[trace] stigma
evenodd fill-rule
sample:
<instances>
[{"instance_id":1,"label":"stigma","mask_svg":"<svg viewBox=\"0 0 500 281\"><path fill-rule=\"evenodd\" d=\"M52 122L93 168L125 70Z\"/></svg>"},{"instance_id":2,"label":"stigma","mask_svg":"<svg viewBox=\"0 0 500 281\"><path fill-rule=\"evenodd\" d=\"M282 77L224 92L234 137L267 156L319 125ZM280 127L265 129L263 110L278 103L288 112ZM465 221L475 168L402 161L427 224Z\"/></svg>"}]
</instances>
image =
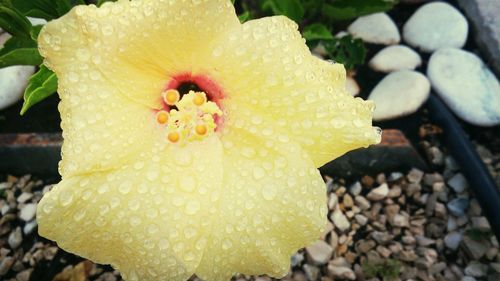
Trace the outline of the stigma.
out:
<instances>
[{"instance_id":1,"label":"stigma","mask_svg":"<svg viewBox=\"0 0 500 281\"><path fill-rule=\"evenodd\" d=\"M222 112L217 104L208 100L205 92L188 91L190 92L182 96L176 89L170 89L162 93L163 102L169 106L170 110L161 110L157 112L155 117L156 123L165 130L165 139L170 143L175 144L179 144L203 139L213 134L217 126L216 120L216 116L222 116Z\"/></svg>"}]
</instances>

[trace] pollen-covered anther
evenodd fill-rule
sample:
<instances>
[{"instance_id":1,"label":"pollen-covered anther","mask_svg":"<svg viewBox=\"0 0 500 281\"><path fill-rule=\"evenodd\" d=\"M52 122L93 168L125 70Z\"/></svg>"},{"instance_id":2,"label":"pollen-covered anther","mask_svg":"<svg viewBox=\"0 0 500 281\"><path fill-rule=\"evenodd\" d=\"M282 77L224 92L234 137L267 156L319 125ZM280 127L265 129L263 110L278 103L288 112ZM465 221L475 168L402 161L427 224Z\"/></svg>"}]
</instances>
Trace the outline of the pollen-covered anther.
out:
<instances>
[{"instance_id":1,"label":"pollen-covered anther","mask_svg":"<svg viewBox=\"0 0 500 281\"><path fill-rule=\"evenodd\" d=\"M196 92L194 97L193 98L193 103L197 106L201 106L206 103L206 99L207 101L205 93L200 92Z\"/></svg>"},{"instance_id":2,"label":"pollen-covered anther","mask_svg":"<svg viewBox=\"0 0 500 281\"><path fill-rule=\"evenodd\" d=\"M179 133L180 132L174 131L169 133L168 133L167 137L169 141L173 143L177 143L180 139L181 137Z\"/></svg>"},{"instance_id":3,"label":"pollen-covered anther","mask_svg":"<svg viewBox=\"0 0 500 281\"><path fill-rule=\"evenodd\" d=\"M171 143L185 144L186 142L203 140L214 133L217 127L216 119L216 115L222 116L222 112L216 103L208 100L206 93L191 91L183 95L179 100L175 102L175 108L171 108L169 112L162 110L157 113L157 122L163 125L166 131L167 140ZM177 91L169 91L164 93L165 102L174 102ZM164 112L167 118L164 118ZM169 100L170 96L173 99ZM167 123L162 123L164 121Z\"/></svg>"},{"instance_id":4,"label":"pollen-covered anther","mask_svg":"<svg viewBox=\"0 0 500 281\"><path fill-rule=\"evenodd\" d=\"M198 124L197 126L196 124L195 130L196 134L202 136L206 134L208 130L207 125L203 124Z\"/></svg>"},{"instance_id":5,"label":"pollen-covered anther","mask_svg":"<svg viewBox=\"0 0 500 281\"><path fill-rule=\"evenodd\" d=\"M163 110L157 112L156 117L157 123L161 124L159 125L164 125L168 122L169 118L169 113Z\"/></svg>"},{"instance_id":6,"label":"pollen-covered anther","mask_svg":"<svg viewBox=\"0 0 500 281\"><path fill-rule=\"evenodd\" d=\"M180 94L177 90L173 89L169 89L163 93L163 99L166 104L170 106L172 106L179 102L180 98Z\"/></svg>"}]
</instances>

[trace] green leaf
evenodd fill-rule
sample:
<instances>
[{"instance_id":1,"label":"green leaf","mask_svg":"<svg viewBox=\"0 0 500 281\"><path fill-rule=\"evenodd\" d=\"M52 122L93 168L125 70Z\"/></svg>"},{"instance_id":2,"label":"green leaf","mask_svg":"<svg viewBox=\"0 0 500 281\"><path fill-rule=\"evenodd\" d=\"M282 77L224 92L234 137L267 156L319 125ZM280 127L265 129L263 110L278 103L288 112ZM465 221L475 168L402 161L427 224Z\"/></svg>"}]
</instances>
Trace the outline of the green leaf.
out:
<instances>
[{"instance_id":1,"label":"green leaf","mask_svg":"<svg viewBox=\"0 0 500 281\"><path fill-rule=\"evenodd\" d=\"M35 25L37 26L33 26L30 32L30 36L32 40L36 41L38 40L38 36L40 32L44 25Z\"/></svg>"},{"instance_id":2,"label":"green leaf","mask_svg":"<svg viewBox=\"0 0 500 281\"><path fill-rule=\"evenodd\" d=\"M21 36L28 37L32 26L28 19L23 15L16 10L6 6L3 3L0 7L0 27L9 33L14 36Z\"/></svg>"},{"instance_id":3,"label":"green leaf","mask_svg":"<svg viewBox=\"0 0 500 281\"><path fill-rule=\"evenodd\" d=\"M249 11L245 11L245 12L239 15L238 16L240 22L243 23L247 21L251 18L251 15Z\"/></svg>"},{"instance_id":4,"label":"green leaf","mask_svg":"<svg viewBox=\"0 0 500 281\"><path fill-rule=\"evenodd\" d=\"M333 21L348 20L373 13L386 11L392 9L394 5L398 4L398 0L333 0L333 2L322 6L322 15L329 19Z\"/></svg>"},{"instance_id":5,"label":"green leaf","mask_svg":"<svg viewBox=\"0 0 500 281\"><path fill-rule=\"evenodd\" d=\"M366 56L366 49L362 40L360 39L354 39L351 35L347 35L341 38L335 38L331 40L323 41L321 42L327 51L330 58L339 63L342 63L349 70L354 68L355 66L364 64Z\"/></svg>"},{"instance_id":6,"label":"green leaf","mask_svg":"<svg viewBox=\"0 0 500 281\"><path fill-rule=\"evenodd\" d=\"M23 0L11 0L11 5L25 15L31 17L42 18L48 21L53 19L58 18L58 14L54 4L49 0L33 0L29 1Z\"/></svg>"},{"instance_id":7,"label":"green leaf","mask_svg":"<svg viewBox=\"0 0 500 281\"><path fill-rule=\"evenodd\" d=\"M0 51L0 68L15 65L39 65L43 60L38 51L37 46L37 42L30 38L20 37L12 37L4 43L4 47Z\"/></svg>"},{"instance_id":8,"label":"green leaf","mask_svg":"<svg viewBox=\"0 0 500 281\"><path fill-rule=\"evenodd\" d=\"M302 20L305 12L303 6L299 0L261 0L261 6L262 10L268 11L272 11L274 15L284 15L298 23Z\"/></svg>"},{"instance_id":9,"label":"green leaf","mask_svg":"<svg viewBox=\"0 0 500 281\"><path fill-rule=\"evenodd\" d=\"M325 25L319 23L315 23L304 27L302 34L304 38L308 41L317 40L330 40L334 38L330 31L328 29Z\"/></svg>"},{"instance_id":10,"label":"green leaf","mask_svg":"<svg viewBox=\"0 0 500 281\"><path fill-rule=\"evenodd\" d=\"M24 94L24 101L23 106L20 113L22 115L30 108L34 105L55 93L57 91L58 81L56 74L47 68L43 65L41 65L39 71L33 75L30 79L27 87Z\"/></svg>"},{"instance_id":11,"label":"green leaf","mask_svg":"<svg viewBox=\"0 0 500 281\"><path fill-rule=\"evenodd\" d=\"M85 4L84 0L28 0L10 0L12 6L18 10L23 14L31 17L42 18L48 21L58 18L62 16L68 12L71 8L77 5Z\"/></svg>"},{"instance_id":12,"label":"green leaf","mask_svg":"<svg viewBox=\"0 0 500 281\"><path fill-rule=\"evenodd\" d=\"M97 2L97 6L101 6L103 3L112 1L113 2L117 1L115 0L98 0ZM234 6L234 3L233 4Z\"/></svg>"}]
</instances>

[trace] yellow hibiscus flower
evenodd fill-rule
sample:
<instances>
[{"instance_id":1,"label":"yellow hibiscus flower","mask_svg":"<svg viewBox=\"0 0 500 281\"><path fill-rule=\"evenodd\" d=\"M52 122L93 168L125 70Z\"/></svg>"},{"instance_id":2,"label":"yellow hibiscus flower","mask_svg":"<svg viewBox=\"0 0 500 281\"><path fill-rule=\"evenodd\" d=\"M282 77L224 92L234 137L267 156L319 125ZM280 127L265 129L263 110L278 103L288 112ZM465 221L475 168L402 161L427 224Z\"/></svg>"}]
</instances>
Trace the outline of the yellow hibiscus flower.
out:
<instances>
[{"instance_id":1,"label":"yellow hibiscus flower","mask_svg":"<svg viewBox=\"0 0 500 281\"><path fill-rule=\"evenodd\" d=\"M48 23L40 34L39 45L46 64L59 78L60 109L64 141L59 169L62 179L40 202L37 214L40 234L57 242L61 248L100 263L111 264L128 280L185 280L194 274L205 280L227 280L236 273L282 276L288 272L290 254L319 238L326 221L327 212L324 183L316 168L350 150L379 142L380 132L371 126L372 103L352 98L345 90L344 66L323 61L311 55L294 23L285 17L264 18L240 24L230 0L121 0L101 6L77 6L60 19Z\"/></svg>"}]
</instances>

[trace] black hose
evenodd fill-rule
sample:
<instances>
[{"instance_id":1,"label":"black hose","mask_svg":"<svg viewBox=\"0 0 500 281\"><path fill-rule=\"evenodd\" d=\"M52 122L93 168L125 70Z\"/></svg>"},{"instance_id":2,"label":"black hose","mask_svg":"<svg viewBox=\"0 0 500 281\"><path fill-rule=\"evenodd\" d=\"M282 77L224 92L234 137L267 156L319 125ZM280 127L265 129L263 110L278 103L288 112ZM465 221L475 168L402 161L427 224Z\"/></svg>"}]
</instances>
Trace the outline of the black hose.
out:
<instances>
[{"instance_id":1,"label":"black hose","mask_svg":"<svg viewBox=\"0 0 500 281\"><path fill-rule=\"evenodd\" d=\"M464 131L454 116L445 105L438 97L431 95L427 102L427 107L431 118L443 129L446 142L451 154L460 166L472 189L482 209L484 214L489 221L492 231L500 242L500 217L499 213L500 207L500 195L495 183L489 172L477 153L473 145Z\"/></svg>"}]
</instances>

